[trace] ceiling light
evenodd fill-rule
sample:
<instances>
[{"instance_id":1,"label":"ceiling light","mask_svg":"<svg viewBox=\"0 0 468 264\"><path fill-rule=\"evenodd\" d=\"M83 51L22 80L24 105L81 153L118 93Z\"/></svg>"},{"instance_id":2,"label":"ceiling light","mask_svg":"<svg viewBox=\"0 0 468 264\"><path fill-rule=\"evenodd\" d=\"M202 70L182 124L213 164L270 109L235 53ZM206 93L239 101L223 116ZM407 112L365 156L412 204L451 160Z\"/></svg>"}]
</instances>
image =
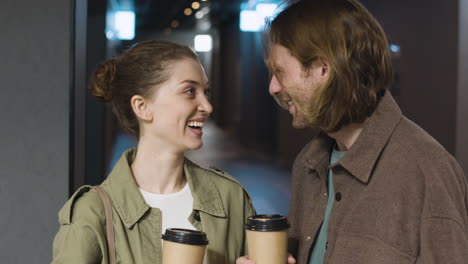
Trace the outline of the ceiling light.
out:
<instances>
[{"instance_id":1,"label":"ceiling light","mask_svg":"<svg viewBox=\"0 0 468 264\"><path fill-rule=\"evenodd\" d=\"M186 8L185 10L184 8L184 14L188 16L192 14L192 10L190 8Z\"/></svg>"},{"instance_id":2,"label":"ceiling light","mask_svg":"<svg viewBox=\"0 0 468 264\"><path fill-rule=\"evenodd\" d=\"M240 20L239 24L241 31L254 32L262 31L265 25L265 20L270 17L274 16L276 12L278 12L276 4L271 4L259 3L253 7L245 4L241 4Z\"/></svg>"},{"instance_id":3,"label":"ceiling light","mask_svg":"<svg viewBox=\"0 0 468 264\"><path fill-rule=\"evenodd\" d=\"M201 8L200 7L200 3L198 2L193 2L192 4L192 8L195 9Z\"/></svg>"},{"instance_id":4,"label":"ceiling light","mask_svg":"<svg viewBox=\"0 0 468 264\"><path fill-rule=\"evenodd\" d=\"M264 19L268 17L269 17L273 16L276 10L278 5L276 4L270 4L261 3L257 4L255 9L256 11L259 15L261 17Z\"/></svg>"},{"instance_id":5,"label":"ceiling light","mask_svg":"<svg viewBox=\"0 0 468 264\"><path fill-rule=\"evenodd\" d=\"M131 11L119 11L115 13L115 27L117 30L117 35L119 39L126 40L132 40L135 36L135 12Z\"/></svg>"},{"instance_id":6,"label":"ceiling light","mask_svg":"<svg viewBox=\"0 0 468 264\"><path fill-rule=\"evenodd\" d=\"M258 15L256 11L250 10L242 10L240 13L240 18L239 23L240 21L240 27L241 31L253 32L260 31L262 27L262 20Z\"/></svg>"},{"instance_id":7,"label":"ceiling light","mask_svg":"<svg viewBox=\"0 0 468 264\"><path fill-rule=\"evenodd\" d=\"M212 50L212 39L211 35L196 35L194 39L194 46L196 51L201 52L208 52Z\"/></svg>"}]
</instances>

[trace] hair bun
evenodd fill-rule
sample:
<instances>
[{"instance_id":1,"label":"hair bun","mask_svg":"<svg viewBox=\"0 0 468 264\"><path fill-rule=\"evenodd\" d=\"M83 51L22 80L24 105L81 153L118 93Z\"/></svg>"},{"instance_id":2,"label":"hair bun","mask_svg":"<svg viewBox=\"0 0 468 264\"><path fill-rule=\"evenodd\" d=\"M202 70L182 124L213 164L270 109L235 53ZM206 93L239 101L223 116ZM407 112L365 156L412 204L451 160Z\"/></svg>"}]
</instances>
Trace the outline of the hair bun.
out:
<instances>
[{"instance_id":1,"label":"hair bun","mask_svg":"<svg viewBox=\"0 0 468 264\"><path fill-rule=\"evenodd\" d=\"M93 78L91 84L91 93L92 95L102 99L103 101L108 102L112 99L112 91L113 81L115 77L116 71L116 58L111 59L106 61L98 65L93 75Z\"/></svg>"}]
</instances>

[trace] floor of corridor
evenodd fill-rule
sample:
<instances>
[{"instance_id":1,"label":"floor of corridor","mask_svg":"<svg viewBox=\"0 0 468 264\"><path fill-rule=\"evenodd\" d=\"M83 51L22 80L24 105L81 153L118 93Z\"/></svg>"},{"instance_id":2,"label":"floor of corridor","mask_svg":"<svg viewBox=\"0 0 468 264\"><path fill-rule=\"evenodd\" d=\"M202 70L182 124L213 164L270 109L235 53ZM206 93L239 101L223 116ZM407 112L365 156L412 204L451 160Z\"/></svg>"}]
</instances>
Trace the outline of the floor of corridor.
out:
<instances>
[{"instance_id":1,"label":"floor of corridor","mask_svg":"<svg viewBox=\"0 0 468 264\"><path fill-rule=\"evenodd\" d=\"M223 170L232 175L244 185L252 197L254 206L259 214L268 214L279 213L287 216L290 196L290 173L289 169L275 164L273 157L267 154L255 153L242 148L228 133L215 126L213 123L207 123L203 131L203 136L204 146L199 150L187 152L186 156L197 164L207 168L213 166ZM125 150L136 145L135 139L126 134L119 134L116 138L110 166L111 169Z\"/></svg>"}]
</instances>

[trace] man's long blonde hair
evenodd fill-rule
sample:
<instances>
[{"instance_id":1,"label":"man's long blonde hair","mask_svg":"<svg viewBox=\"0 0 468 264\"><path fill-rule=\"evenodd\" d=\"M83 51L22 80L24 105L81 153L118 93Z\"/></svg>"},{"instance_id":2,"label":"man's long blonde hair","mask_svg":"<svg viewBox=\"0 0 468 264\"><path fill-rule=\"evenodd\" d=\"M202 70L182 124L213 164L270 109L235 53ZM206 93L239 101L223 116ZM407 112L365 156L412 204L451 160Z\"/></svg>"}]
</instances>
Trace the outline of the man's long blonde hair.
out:
<instances>
[{"instance_id":1,"label":"man's long blonde hair","mask_svg":"<svg viewBox=\"0 0 468 264\"><path fill-rule=\"evenodd\" d=\"M330 63L330 76L326 84L317 90L310 103L313 107L307 117L310 125L318 128L325 132L335 132L345 125L352 123L360 123L370 116L393 79L393 71L391 65L389 45L383 29L372 15L358 2L354 0L304 0L294 3L289 6L268 23L265 32L266 53L265 57L268 61L268 52L273 44L278 44L287 48L291 53L302 65L304 69L308 68L315 59L322 58Z\"/></svg>"}]
</instances>

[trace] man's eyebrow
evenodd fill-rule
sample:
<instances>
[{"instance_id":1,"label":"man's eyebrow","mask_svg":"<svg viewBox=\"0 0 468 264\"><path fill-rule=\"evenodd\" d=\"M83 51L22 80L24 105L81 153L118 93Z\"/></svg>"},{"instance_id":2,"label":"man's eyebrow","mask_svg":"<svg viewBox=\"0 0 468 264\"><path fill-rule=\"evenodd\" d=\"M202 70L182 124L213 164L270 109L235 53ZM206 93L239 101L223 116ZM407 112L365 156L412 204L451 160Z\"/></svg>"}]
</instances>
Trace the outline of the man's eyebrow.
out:
<instances>
[{"instance_id":1,"label":"man's eyebrow","mask_svg":"<svg viewBox=\"0 0 468 264\"><path fill-rule=\"evenodd\" d=\"M271 64L269 67L270 70L272 74L277 74L283 72L283 71L282 67Z\"/></svg>"},{"instance_id":2,"label":"man's eyebrow","mask_svg":"<svg viewBox=\"0 0 468 264\"><path fill-rule=\"evenodd\" d=\"M272 61L268 59L267 61L266 59L266 64L267 68L271 71L273 71L275 67L274 66L272 62L270 62Z\"/></svg>"},{"instance_id":3,"label":"man's eyebrow","mask_svg":"<svg viewBox=\"0 0 468 264\"><path fill-rule=\"evenodd\" d=\"M277 73L282 72L282 68L270 60L267 60L266 63L266 65L270 72L274 74Z\"/></svg>"}]
</instances>

